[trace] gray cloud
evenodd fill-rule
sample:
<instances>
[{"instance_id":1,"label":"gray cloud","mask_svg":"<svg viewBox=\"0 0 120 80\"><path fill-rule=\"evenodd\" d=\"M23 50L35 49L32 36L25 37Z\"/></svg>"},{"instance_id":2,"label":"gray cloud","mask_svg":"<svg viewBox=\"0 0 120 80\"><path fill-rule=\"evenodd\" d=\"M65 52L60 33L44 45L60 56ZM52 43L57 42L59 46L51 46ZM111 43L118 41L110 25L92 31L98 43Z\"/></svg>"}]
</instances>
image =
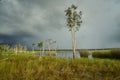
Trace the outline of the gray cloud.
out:
<instances>
[{"instance_id":1,"label":"gray cloud","mask_svg":"<svg viewBox=\"0 0 120 80\"><path fill-rule=\"evenodd\" d=\"M22 41L26 41L27 43L28 44L34 41L40 41L44 40L48 38L51 38L57 41L59 48L71 48L71 36L66 26L66 19L64 11L67 7L73 4L77 5L79 9L83 11L83 15L82 17L83 23L81 27L79 32L76 33L77 41L77 47L80 48L103 48L116 47L120 47L120 31L119 33L120 27L120 10L119 12L120 5L120 1L118 0L102 0L98 1L94 0L48 0L2 0L0 3L0 42L3 44L5 40L12 39L19 39Z\"/></svg>"},{"instance_id":2,"label":"gray cloud","mask_svg":"<svg viewBox=\"0 0 120 80\"><path fill-rule=\"evenodd\" d=\"M25 45L29 44L27 42L29 39L34 40L32 38L36 37L33 35L28 34L30 33L22 32L15 32L12 34L0 34L0 44L8 44L12 46L13 46L19 43L23 44L27 44Z\"/></svg>"}]
</instances>

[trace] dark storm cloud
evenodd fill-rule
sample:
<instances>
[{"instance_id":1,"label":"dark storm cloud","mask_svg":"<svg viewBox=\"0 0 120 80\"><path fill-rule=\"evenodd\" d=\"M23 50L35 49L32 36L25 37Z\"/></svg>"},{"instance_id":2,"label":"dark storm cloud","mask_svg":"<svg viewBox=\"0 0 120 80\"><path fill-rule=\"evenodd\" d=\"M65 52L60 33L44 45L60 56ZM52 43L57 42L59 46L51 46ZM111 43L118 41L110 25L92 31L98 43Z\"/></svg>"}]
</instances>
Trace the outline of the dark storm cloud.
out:
<instances>
[{"instance_id":1,"label":"dark storm cloud","mask_svg":"<svg viewBox=\"0 0 120 80\"><path fill-rule=\"evenodd\" d=\"M39 41L44 40L48 38L51 38L57 41L60 48L71 48L71 36L66 26L66 19L64 11L66 8L72 4L74 4L78 6L79 10L82 10L83 12L82 18L83 22L79 32L76 33L77 41L77 47L80 48L96 48L115 47L120 47L120 9L119 11L120 5L120 0L93 0L1 0L0 5L0 43L4 43L7 40L13 41L14 40L20 40L24 42L25 40L27 44L28 44L35 40L35 41Z\"/></svg>"},{"instance_id":2,"label":"dark storm cloud","mask_svg":"<svg viewBox=\"0 0 120 80\"><path fill-rule=\"evenodd\" d=\"M1 39L0 42L3 43L10 43L12 44L17 42L15 41L23 41L25 37L28 38L37 38L32 36L33 34L41 39L42 39L43 32L45 32L51 30L57 29L62 27L61 21L62 19L61 12L62 12L59 8L59 3L61 3L61 1L57 1L58 3L57 2L56 4L56 0L51 0L51 2L47 2L47 0L46 1L40 0L11 0L13 1L7 0L3 0L0 5L0 35L1 33L0 38ZM24 34L20 34L22 33L21 31L26 32L27 34L27 36L24 32ZM27 39L29 43L31 41ZM33 39L32 41L34 41ZM9 34L11 35L8 35Z\"/></svg>"},{"instance_id":3,"label":"dark storm cloud","mask_svg":"<svg viewBox=\"0 0 120 80\"><path fill-rule=\"evenodd\" d=\"M15 32L12 34L0 34L0 44L7 44L11 45L11 46L19 43L23 44L27 44L27 40L28 42L30 38L31 39L35 37L35 36L29 34L25 32Z\"/></svg>"},{"instance_id":4,"label":"dark storm cloud","mask_svg":"<svg viewBox=\"0 0 120 80\"><path fill-rule=\"evenodd\" d=\"M1 27L0 25L1 29L0 32L3 33L4 33L4 31L11 33L17 30L22 30L28 32L30 32L34 34L38 34L43 31L43 32L51 30L58 29L63 27L63 21L64 23L63 17L65 16L62 16L64 13L61 8L64 8L58 3L61 3L61 1L52 0L49 2L46 0L42 1L44 0L15 0L10 1L8 0L4 0L2 3L0 10L0 18L1 22L0 20Z\"/></svg>"}]
</instances>

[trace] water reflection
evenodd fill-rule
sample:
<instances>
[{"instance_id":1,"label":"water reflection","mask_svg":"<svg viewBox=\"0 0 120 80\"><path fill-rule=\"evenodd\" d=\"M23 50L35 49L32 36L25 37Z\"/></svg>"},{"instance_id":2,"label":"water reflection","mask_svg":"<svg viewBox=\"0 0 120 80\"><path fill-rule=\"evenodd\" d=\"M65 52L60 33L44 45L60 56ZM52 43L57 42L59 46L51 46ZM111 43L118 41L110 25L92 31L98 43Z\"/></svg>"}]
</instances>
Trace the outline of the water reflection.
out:
<instances>
[{"instance_id":1,"label":"water reflection","mask_svg":"<svg viewBox=\"0 0 120 80\"><path fill-rule=\"evenodd\" d=\"M65 58L73 58L73 52L71 51L57 51L56 54L52 55L53 56ZM44 55L42 52L36 51L35 54L37 56L51 56L51 55L44 52ZM80 54L77 50L76 52L76 57L79 58L80 56Z\"/></svg>"},{"instance_id":2,"label":"water reflection","mask_svg":"<svg viewBox=\"0 0 120 80\"><path fill-rule=\"evenodd\" d=\"M59 57L68 58L72 58L73 56L73 52L71 51L57 51L57 55L55 56ZM77 50L76 55L76 57L79 58L80 56L79 52Z\"/></svg>"}]
</instances>

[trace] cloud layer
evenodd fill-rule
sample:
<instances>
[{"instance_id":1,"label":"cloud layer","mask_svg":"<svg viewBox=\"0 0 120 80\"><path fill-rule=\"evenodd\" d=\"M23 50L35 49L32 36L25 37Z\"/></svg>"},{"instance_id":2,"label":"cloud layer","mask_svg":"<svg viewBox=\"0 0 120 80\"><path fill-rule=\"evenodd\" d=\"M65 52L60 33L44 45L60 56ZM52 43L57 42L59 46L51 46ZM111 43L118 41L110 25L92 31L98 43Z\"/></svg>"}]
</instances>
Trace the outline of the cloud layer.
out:
<instances>
[{"instance_id":1,"label":"cloud layer","mask_svg":"<svg viewBox=\"0 0 120 80\"><path fill-rule=\"evenodd\" d=\"M82 10L83 14L82 17L83 23L80 28L79 32L76 33L77 43L77 47L80 48L111 48L120 47L120 9L119 11L120 5L120 1L118 0L101 0L99 1L93 0L47 0L1 0L0 3L0 44L5 43L10 41L17 40L25 43L30 45L32 41L38 42L50 38L57 41L59 48L71 48L71 35L67 28L66 23L66 19L65 15L64 10L72 4L73 4L77 5L79 10Z\"/></svg>"}]
</instances>

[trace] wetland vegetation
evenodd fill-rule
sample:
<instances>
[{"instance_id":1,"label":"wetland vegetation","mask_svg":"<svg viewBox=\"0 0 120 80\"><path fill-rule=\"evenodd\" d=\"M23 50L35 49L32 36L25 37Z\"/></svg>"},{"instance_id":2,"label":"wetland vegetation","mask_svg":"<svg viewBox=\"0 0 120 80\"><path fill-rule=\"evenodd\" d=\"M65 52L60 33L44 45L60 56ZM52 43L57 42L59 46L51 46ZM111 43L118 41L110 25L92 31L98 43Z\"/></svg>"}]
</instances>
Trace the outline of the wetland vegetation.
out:
<instances>
[{"instance_id":1,"label":"wetland vegetation","mask_svg":"<svg viewBox=\"0 0 120 80\"><path fill-rule=\"evenodd\" d=\"M27 55L23 54L18 54L20 55L1 55L0 58L0 80L119 80L120 78L120 67L119 60L101 59L96 59L98 58L93 59L83 58L77 58L73 60L74 59L62 58L46 56L43 56L43 57Z\"/></svg>"}]
</instances>

